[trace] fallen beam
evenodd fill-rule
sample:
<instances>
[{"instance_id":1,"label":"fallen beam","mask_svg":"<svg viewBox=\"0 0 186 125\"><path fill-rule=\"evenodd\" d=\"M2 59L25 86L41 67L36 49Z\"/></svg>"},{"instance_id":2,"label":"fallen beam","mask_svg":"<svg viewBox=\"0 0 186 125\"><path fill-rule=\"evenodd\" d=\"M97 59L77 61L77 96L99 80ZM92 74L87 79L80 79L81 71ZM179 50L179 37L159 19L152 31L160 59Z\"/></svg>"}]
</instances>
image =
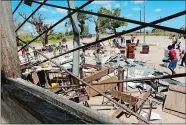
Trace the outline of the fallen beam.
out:
<instances>
[{"instance_id":1,"label":"fallen beam","mask_svg":"<svg viewBox=\"0 0 186 125\"><path fill-rule=\"evenodd\" d=\"M135 97L128 94L126 94L122 92L117 91L113 91L111 94L111 96L115 99L123 101L121 102L126 102L130 104L130 105L134 105L136 102L137 104L138 98Z\"/></svg>"},{"instance_id":2,"label":"fallen beam","mask_svg":"<svg viewBox=\"0 0 186 125\"><path fill-rule=\"evenodd\" d=\"M83 66L81 67L85 68L89 68L102 69L102 67L100 66L89 64L83 64Z\"/></svg>"},{"instance_id":3,"label":"fallen beam","mask_svg":"<svg viewBox=\"0 0 186 125\"><path fill-rule=\"evenodd\" d=\"M105 85L92 85L92 86L101 92L106 92L104 91L110 90L116 87L118 85L116 84L109 84ZM99 93L92 89L91 89L88 85L85 89L87 93L90 97L98 95ZM112 81L110 82L115 81L118 79L116 78L118 77L115 76L111 77L103 81L107 82Z\"/></svg>"},{"instance_id":4,"label":"fallen beam","mask_svg":"<svg viewBox=\"0 0 186 125\"><path fill-rule=\"evenodd\" d=\"M83 80L86 82L88 82L88 83L101 78L104 76L105 76L113 72L116 68L112 68L108 69L109 68L105 69L104 69L91 75L84 78Z\"/></svg>"}]
</instances>

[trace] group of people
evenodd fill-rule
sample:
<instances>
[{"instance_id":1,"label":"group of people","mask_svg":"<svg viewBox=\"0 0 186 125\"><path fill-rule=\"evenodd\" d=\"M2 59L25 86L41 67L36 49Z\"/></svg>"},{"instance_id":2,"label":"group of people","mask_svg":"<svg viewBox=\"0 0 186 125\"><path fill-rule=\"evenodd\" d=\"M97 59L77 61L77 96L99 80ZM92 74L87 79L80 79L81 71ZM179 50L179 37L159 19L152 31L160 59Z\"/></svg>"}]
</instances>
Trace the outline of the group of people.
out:
<instances>
[{"instance_id":1,"label":"group of people","mask_svg":"<svg viewBox=\"0 0 186 125\"><path fill-rule=\"evenodd\" d=\"M175 72L176 71L174 71L177 65L178 61L180 61L181 61L180 67L181 66L184 66L183 63L184 65L184 62L186 67L186 53L183 48L182 50L181 47L181 37L180 35L179 39L176 39L175 35L173 35L172 40L172 45L169 45L168 48L169 51L168 56L170 61L168 67L171 71L174 76ZM180 56L179 60L178 59L176 49L177 49L179 53L179 58Z\"/></svg>"},{"instance_id":2,"label":"group of people","mask_svg":"<svg viewBox=\"0 0 186 125\"><path fill-rule=\"evenodd\" d=\"M22 49L21 52L23 59L24 57L27 63L27 61L30 62L29 55L32 59L32 56L31 55L28 47L26 47ZM34 50L33 52L35 60L38 61L39 61L39 57L38 53ZM33 47L34 49L36 48L34 47Z\"/></svg>"},{"instance_id":3,"label":"group of people","mask_svg":"<svg viewBox=\"0 0 186 125\"><path fill-rule=\"evenodd\" d=\"M122 37L118 38L114 38L113 40L109 39L108 42L109 46L112 47L123 47L124 45L125 39Z\"/></svg>"},{"instance_id":4,"label":"group of people","mask_svg":"<svg viewBox=\"0 0 186 125\"><path fill-rule=\"evenodd\" d=\"M63 53L64 51L64 53L68 51L69 51L68 45L62 45L60 41L59 44L59 46L54 45L56 44L50 45L48 46L47 51L49 52L53 52L54 56L56 56L57 49L59 52L59 54Z\"/></svg>"}]
</instances>

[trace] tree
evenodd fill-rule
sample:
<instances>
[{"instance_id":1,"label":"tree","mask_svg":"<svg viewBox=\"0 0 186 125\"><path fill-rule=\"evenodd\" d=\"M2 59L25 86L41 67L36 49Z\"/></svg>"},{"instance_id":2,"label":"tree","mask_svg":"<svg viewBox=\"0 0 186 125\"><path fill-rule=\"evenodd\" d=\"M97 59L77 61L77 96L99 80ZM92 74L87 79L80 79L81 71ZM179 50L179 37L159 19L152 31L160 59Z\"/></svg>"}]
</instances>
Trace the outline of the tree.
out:
<instances>
[{"instance_id":1,"label":"tree","mask_svg":"<svg viewBox=\"0 0 186 125\"><path fill-rule=\"evenodd\" d=\"M51 25L44 23L44 21L46 18L47 17L43 17L42 14L38 14L37 16L35 15L32 16L30 20L26 21L35 27L37 33L40 34L42 33L49 28L52 24ZM49 31L44 33L40 38L41 42L44 48L48 43L48 36L53 33L53 29ZM27 17L25 13L20 13L19 11L19 15L24 19L28 18Z\"/></svg>"},{"instance_id":2,"label":"tree","mask_svg":"<svg viewBox=\"0 0 186 125\"><path fill-rule=\"evenodd\" d=\"M99 32L104 33L106 33L107 28L108 30L112 30L116 35L116 32L117 34L116 29L122 26L127 26L128 24L127 22L121 21L120 21L113 19L102 17L98 17L97 21L101 22L100 23L100 27L101 25L100 29L101 31ZM118 8L110 10L106 8L102 7L98 10L98 14L99 13L112 16L119 17L120 17L120 11L122 11Z\"/></svg>"},{"instance_id":3,"label":"tree","mask_svg":"<svg viewBox=\"0 0 186 125\"><path fill-rule=\"evenodd\" d=\"M126 26L129 24L127 22L115 20L116 19L110 19L109 24L109 26L107 28L111 30L116 34L117 34L116 29L122 26ZM122 11L118 8L114 9L112 9L111 14L111 15L116 17L120 17L120 11Z\"/></svg>"},{"instance_id":4,"label":"tree","mask_svg":"<svg viewBox=\"0 0 186 125\"><path fill-rule=\"evenodd\" d=\"M85 22L86 20L91 21L92 21L91 18L92 20L92 16L91 15L79 12L77 12L77 17L79 24L79 26L81 30L80 35L84 34L84 30L87 30L84 28L87 28L87 26L85 26ZM65 24L66 27L70 27L71 25L71 23L69 19ZM69 14L69 11L66 12Z\"/></svg>"},{"instance_id":5,"label":"tree","mask_svg":"<svg viewBox=\"0 0 186 125\"><path fill-rule=\"evenodd\" d=\"M89 33L89 26L88 25L84 25L83 28L82 36L83 35L88 35Z\"/></svg>"},{"instance_id":6,"label":"tree","mask_svg":"<svg viewBox=\"0 0 186 125\"><path fill-rule=\"evenodd\" d=\"M15 18L13 18L15 27L17 29L21 24L21 22L17 20L19 18L17 17ZM16 42L18 46L21 46L22 44L22 42L21 44L17 38L16 41ZM18 32L16 32L16 36L18 37ZM23 26L19 29L21 30L23 27Z\"/></svg>"}]
</instances>

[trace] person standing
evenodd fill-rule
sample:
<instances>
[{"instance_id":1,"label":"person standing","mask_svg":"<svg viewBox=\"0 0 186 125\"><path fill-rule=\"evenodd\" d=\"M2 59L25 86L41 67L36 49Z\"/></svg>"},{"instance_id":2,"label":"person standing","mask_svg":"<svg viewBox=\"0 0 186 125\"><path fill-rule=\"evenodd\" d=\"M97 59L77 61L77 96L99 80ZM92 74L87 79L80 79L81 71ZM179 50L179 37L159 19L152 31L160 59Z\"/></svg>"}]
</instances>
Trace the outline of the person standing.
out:
<instances>
[{"instance_id":1,"label":"person standing","mask_svg":"<svg viewBox=\"0 0 186 125\"><path fill-rule=\"evenodd\" d=\"M175 46L177 42L177 40L174 34L172 37L172 46L174 50L175 48Z\"/></svg>"},{"instance_id":2,"label":"person standing","mask_svg":"<svg viewBox=\"0 0 186 125\"><path fill-rule=\"evenodd\" d=\"M179 66L185 66L183 64L184 62L186 67L186 51L183 56L181 61L181 65Z\"/></svg>"},{"instance_id":3,"label":"person standing","mask_svg":"<svg viewBox=\"0 0 186 125\"><path fill-rule=\"evenodd\" d=\"M111 47L112 46L112 42L110 38L108 41L109 46Z\"/></svg>"},{"instance_id":4,"label":"person standing","mask_svg":"<svg viewBox=\"0 0 186 125\"><path fill-rule=\"evenodd\" d=\"M169 45L168 48L169 52L168 55L170 62L168 66L169 70L170 69L172 73L172 75L176 74L174 70L176 68L178 60L177 55L175 50L174 50L172 45Z\"/></svg>"},{"instance_id":5,"label":"person standing","mask_svg":"<svg viewBox=\"0 0 186 125\"><path fill-rule=\"evenodd\" d=\"M53 46L53 55L56 56L56 51L57 49L55 43Z\"/></svg>"},{"instance_id":6,"label":"person standing","mask_svg":"<svg viewBox=\"0 0 186 125\"><path fill-rule=\"evenodd\" d=\"M179 36L179 38L176 44L177 48L175 48L179 50L181 46L182 39L181 38L183 37Z\"/></svg>"},{"instance_id":7,"label":"person standing","mask_svg":"<svg viewBox=\"0 0 186 125\"><path fill-rule=\"evenodd\" d=\"M69 50L68 45L65 45L64 48L64 53L68 52ZM68 54L67 53L65 57L68 57L70 55Z\"/></svg>"},{"instance_id":8,"label":"person standing","mask_svg":"<svg viewBox=\"0 0 186 125\"><path fill-rule=\"evenodd\" d=\"M81 54L80 55L81 61L80 65L83 66L85 63L85 49L83 49Z\"/></svg>"},{"instance_id":9,"label":"person standing","mask_svg":"<svg viewBox=\"0 0 186 125\"><path fill-rule=\"evenodd\" d=\"M131 33L131 40L132 44L134 42L134 38L135 38Z\"/></svg>"},{"instance_id":10,"label":"person standing","mask_svg":"<svg viewBox=\"0 0 186 125\"><path fill-rule=\"evenodd\" d=\"M62 46L60 41L59 43L59 48L58 46L59 54L63 53L62 52Z\"/></svg>"},{"instance_id":11,"label":"person standing","mask_svg":"<svg viewBox=\"0 0 186 125\"><path fill-rule=\"evenodd\" d=\"M27 59L29 63L30 61L29 57L30 55L29 48L27 47L25 47L26 58L25 58L27 62Z\"/></svg>"},{"instance_id":12,"label":"person standing","mask_svg":"<svg viewBox=\"0 0 186 125\"><path fill-rule=\"evenodd\" d=\"M99 48L92 54L94 54L96 61L96 65L98 66L102 66L102 63L101 54L105 53L99 49L101 48Z\"/></svg>"},{"instance_id":13,"label":"person standing","mask_svg":"<svg viewBox=\"0 0 186 125\"><path fill-rule=\"evenodd\" d=\"M34 53L35 60L39 61L38 60L38 54L34 49L33 54ZM34 48L35 50L35 47L33 47Z\"/></svg>"},{"instance_id":14,"label":"person standing","mask_svg":"<svg viewBox=\"0 0 186 125\"><path fill-rule=\"evenodd\" d=\"M25 51L24 47L21 51L23 59L24 57L25 59Z\"/></svg>"}]
</instances>

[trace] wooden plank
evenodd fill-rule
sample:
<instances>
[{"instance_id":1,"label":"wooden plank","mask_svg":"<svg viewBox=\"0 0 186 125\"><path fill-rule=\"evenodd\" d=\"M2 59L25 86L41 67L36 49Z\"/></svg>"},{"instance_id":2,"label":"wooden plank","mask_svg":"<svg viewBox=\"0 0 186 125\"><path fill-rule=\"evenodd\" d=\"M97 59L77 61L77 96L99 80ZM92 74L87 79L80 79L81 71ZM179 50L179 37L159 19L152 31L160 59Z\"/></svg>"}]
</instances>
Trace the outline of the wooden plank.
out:
<instances>
[{"instance_id":1,"label":"wooden plank","mask_svg":"<svg viewBox=\"0 0 186 125\"><path fill-rule=\"evenodd\" d=\"M118 80L124 80L124 70L121 68L119 68L118 71ZM120 83L119 85L118 83L118 90L121 92L123 92L124 87L123 84L124 83Z\"/></svg>"},{"instance_id":2,"label":"wooden plank","mask_svg":"<svg viewBox=\"0 0 186 125\"><path fill-rule=\"evenodd\" d=\"M141 95L142 96L138 98L141 98L139 100L135 105L135 112L138 110L147 99L151 94L151 90L150 90L146 92Z\"/></svg>"},{"instance_id":3,"label":"wooden plank","mask_svg":"<svg viewBox=\"0 0 186 125\"><path fill-rule=\"evenodd\" d=\"M170 85L169 88L169 90L173 90L185 93L186 91L186 87L177 85Z\"/></svg>"},{"instance_id":4,"label":"wooden plank","mask_svg":"<svg viewBox=\"0 0 186 125\"><path fill-rule=\"evenodd\" d=\"M108 84L110 83L107 84L103 85L105 84L97 85L92 85L92 87L93 87L101 92L105 92L104 91L112 89L118 85L116 84ZM86 89L86 91L90 97L98 95L99 93L94 90L91 88L87 86L85 89ZM112 82L117 81L117 77L116 76L112 76L114 77L111 77L107 79L102 81L103 82Z\"/></svg>"},{"instance_id":5,"label":"wooden plank","mask_svg":"<svg viewBox=\"0 0 186 125\"><path fill-rule=\"evenodd\" d=\"M119 116L123 111L123 109L119 107L120 108L117 108L113 114L112 113L111 117L118 118L119 118Z\"/></svg>"},{"instance_id":6,"label":"wooden plank","mask_svg":"<svg viewBox=\"0 0 186 125\"><path fill-rule=\"evenodd\" d=\"M83 64L83 66L81 67L86 68L91 68L102 69L102 67L100 66L89 64Z\"/></svg>"},{"instance_id":7,"label":"wooden plank","mask_svg":"<svg viewBox=\"0 0 186 125\"><path fill-rule=\"evenodd\" d=\"M34 72L33 74L32 72L32 78L35 85L37 85L39 83L39 79L37 73L38 72Z\"/></svg>"},{"instance_id":8,"label":"wooden plank","mask_svg":"<svg viewBox=\"0 0 186 125\"><path fill-rule=\"evenodd\" d=\"M111 94L112 97L116 99L120 100L124 102L126 102L132 105L133 105L139 100L137 98L130 95L126 94L122 92L117 91L113 91Z\"/></svg>"},{"instance_id":9,"label":"wooden plank","mask_svg":"<svg viewBox=\"0 0 186 125\"><path fill-rule=\"evenodd\" d=\"M83 79L85 82L89 82L88 83L101 78L106 75L110 74L111 73L116 69L114 68L109 68L111 69L105 68L107 69L104 69L91 75L92 76L88 76Z\"/></svg>"},{"instance_id":10,"label":"wooden plank","mask_svg":"<svg viewBox=\"0 0 186 125\"><path fill-rule=\"evenodd\" d=\"M185 90L186 92L186 87L175 85L170 85L169 88L165 102L163 109L163 111L177 116L182 118L186 119L186 109L185 105L186 97Z\"/></svg>"}]
</instances>

